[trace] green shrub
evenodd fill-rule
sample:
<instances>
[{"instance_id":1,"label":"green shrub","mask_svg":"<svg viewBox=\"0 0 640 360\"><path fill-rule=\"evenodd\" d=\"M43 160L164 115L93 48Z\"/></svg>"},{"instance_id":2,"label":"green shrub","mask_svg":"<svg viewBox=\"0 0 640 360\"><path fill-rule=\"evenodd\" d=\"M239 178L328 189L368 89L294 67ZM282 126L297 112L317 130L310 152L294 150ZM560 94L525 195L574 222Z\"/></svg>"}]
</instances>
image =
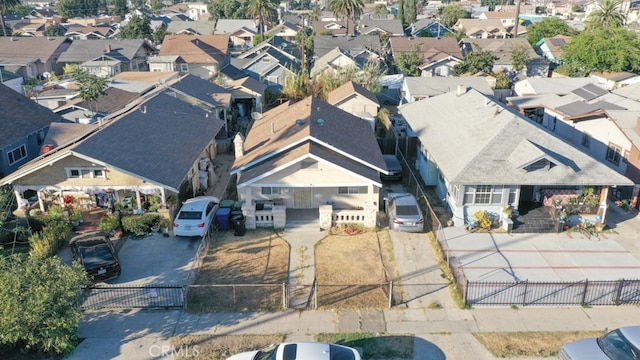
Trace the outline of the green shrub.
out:
<instances>
[{"instance_id":1,"label":"green shrub","mask_svg":"<svg viewBox=\"0 0 640 360\"><path fill-rule=\"evenodd\" d=\"M100 220L99 224L99 228L103 231L107 233L110 233L115 230L119 225L120 227L120 220L118 215L114 214L110 214L106 216L105 216Z\"/></svg>"},{"instance_id":2,"label":"green shrub","mask_svg":"<svg viewBox=\"0 0 640 360\"><path fill-rule=\"evenodd\" d=\"M491 229L492 223L492 222L487 211L483 211L479 210L473 213L478 228L487 230Z\"/></svg>"},{"instance_id":3,"label":"green shrub","mask_svg":"<svg viewBox=\"0 0 640 360\"><path fill-rule=\"evenodd\" d=\"M149 233L153 225L157 225L159 223L161 216L157 214L149 213L144 214L123 216L122 220L122 224L124 231L132 233L138 235L143 235Z\"/></svg>"},{"instance_id":4,"label":"green shrub","mask_svg":"<svg viewBox=\"0 0 640 360\"><path fill-rule=\"evenodd\" d=\"M68 222L62 219L50 219L46 224L42 231L35 233L29 237L29 241L31 248L30 255L35 257L46 258L56 255L61 248L65 245L72 232L72 227Z\"/></svg>"}]
</instances>

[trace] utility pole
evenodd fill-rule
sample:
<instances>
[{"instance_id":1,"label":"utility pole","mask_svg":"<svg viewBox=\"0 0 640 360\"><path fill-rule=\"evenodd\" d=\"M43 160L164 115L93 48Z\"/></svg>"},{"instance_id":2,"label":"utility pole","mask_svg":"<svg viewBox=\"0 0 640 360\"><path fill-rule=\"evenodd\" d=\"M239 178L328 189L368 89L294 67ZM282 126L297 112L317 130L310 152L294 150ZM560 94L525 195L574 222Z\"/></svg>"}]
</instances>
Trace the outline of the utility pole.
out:
<instances>
[{"instance_id":1,"label":"utility pole","mask_svg":"<svg viewBox=\"0 0 640 360\"><path fill-rule=\"evenodd\" d=\"M515 24L514 31L514 38L517 38L518 34L519 20L520 7L521 3L522 0L518 0L516 6Z\"/></svg>"}]
</instances>

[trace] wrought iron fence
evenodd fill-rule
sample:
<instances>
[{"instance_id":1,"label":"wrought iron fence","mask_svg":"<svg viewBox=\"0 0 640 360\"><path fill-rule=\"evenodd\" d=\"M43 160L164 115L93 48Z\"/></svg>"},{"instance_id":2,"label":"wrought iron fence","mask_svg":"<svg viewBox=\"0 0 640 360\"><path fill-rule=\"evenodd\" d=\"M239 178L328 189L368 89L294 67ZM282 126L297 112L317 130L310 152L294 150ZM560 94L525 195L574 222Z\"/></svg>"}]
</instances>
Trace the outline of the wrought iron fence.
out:
<instances>
[{"instance_id":1,"label":"wrought iron fence","mask_svg":"<svg viewBox=\"0 0 640 360\"><path fill-rule=\"evenodd\" d=\"M617 280L603 281L586 280L575 282L535 282L531 281L513 282L484 282L466 281L464 286L465 304L470 305L505 305L528 306L542 305L565 306L575 305L580 306L615 305L630 304L640 304L640 280L621 279Z\"/></svg>"},{"instance_id":2,"label":"wrought iron fence","mask_svg":"<svg viewBox=\"0 0 640 360\"><path fill-rule=\"evenodd\" d=\"M101 284L82 288L81 294L79 302L79 306L81 310L94 309L111 309L124 308L128 309L137 308L161 308L165 309L174 308L184 308L185 293L184 287L179 285L117 285Z\"/></svg>"}]
</instances>

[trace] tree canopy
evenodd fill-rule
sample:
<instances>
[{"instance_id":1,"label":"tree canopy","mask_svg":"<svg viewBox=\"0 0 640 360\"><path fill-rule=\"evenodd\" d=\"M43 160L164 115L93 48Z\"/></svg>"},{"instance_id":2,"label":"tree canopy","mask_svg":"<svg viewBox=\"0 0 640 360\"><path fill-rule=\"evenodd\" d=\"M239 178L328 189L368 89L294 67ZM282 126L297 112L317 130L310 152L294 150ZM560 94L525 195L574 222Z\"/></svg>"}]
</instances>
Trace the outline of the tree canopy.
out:
<instances>
[{"instance_id":1,"label":"tree canopy","mask_svg":"<svg viewBox=\"0 0 640 360\"><path fill-rule=\"evenodd\" d=\"M65 34L66 30L64 27L59 24L54 23L47 26L43 34L45 36L61 36Z\"/></svg>"},{"instance_id":2,"label":"tree canopy","mask_svg":"<svg viewBox=\"0 0 640 360\"><path fill-rule=\"evenodd\" d=\"M587 29L575 37L563 47L563 55L562 59L565 64L572 64L586 74L595 71L603 72L608 71L616 72L621 71L640 73L640 40L635 34L621 27L610 27L608 28L601 28Z\"/></svg>"},{"instance_id":3,"label":"tree canopy","mask_svg":"<svg viewBox=\"0 0 640 360\"><path fill-rule=\"evenodd\" d=\"M21 0L0 0L0 24L2 27L3 32L3 36L8 36L7 30L5 26L4 18L4 14L8 11L7 10L11 9L20 4L21 4Z\"/></svg>"},{"instance_id":4,"label":"tree canopy","mask_svg":"<svg viewBox=\"0 0 640 360\"><path fill-rule=\"evenodd\" d=\"M425 61L423 52L421 51L419 45L415 44L410 51L400 52L395 56L395 65L401 72L407 76L420 76L421 71L420 67Z\"/></svg>"},{"instance_id":5,"label":"tree canopy","mask_svg":"<svg viewBox=\"0 0 640 360\"><path fill-rule=\"evenodd\" d=\"M626 17L622 12L621 8L622 0L602 0L596 4L598 9L590 13L586 22L588 27L595 28L603 27L607 28L612 27L622 27L626 21Z\"/></svg>"},{"instance_id":6,"label":"tree canopy","mask_svg":"<svg viewBox=\"0 0 640 360\"><path fill-rule=\"evenodd\" d=\"M512 65L514 70L519 73L526 65L530 57L528 49L522 43L518 43L513 46L511 50L511 59Z\"/></svg>"},{"instance_id":7,"label":"tree canopy","mask_svg":"<svg viewBox=\"0 0 640 360\"><path fill-rule=\"evenodd\" d=\"M150 25L151 23L150 19L146 16L133 15L125 26L121 28L118 34L120 39L148 39L152 37L153 32Z\"/></svg>"},{"instance_id":8,"label":"tree canopy","mask_svg":"<svg viewBox=\"0 0 640 360\"><path fill-rule=\"evenodd\" d=\"M571 35L572 31L566 21L557 17L548 17L540 21L534 23L527 27L526 39L533 46L537 44L537 42L544 38L559 35Z\"/></svg>"},{"instance_id":9,"label":"tree canopy","mask_svg":"<svg viewBox=\"0 0 640 360\"><path fill-rule=\"evenodd\" d=\"M210 15L209 20L213 21L219 19L240 19L246 17L248 1L226 0L213 0L208 3L207 7Z\"/></svg>"},{"instance_id":10,"label":"tree canopy","mask_svg":"<svg viewBox=\"0 0 640 360\"><path fill-rule=\"evenodd\" d=\"M275 1L271 0L249 0L247 11L247 15L253 18L257 18L259 23L259 32L262 38L264 38L264 30L266 25L270 25L274 22L272 21L277 18L277 11L278 5Z\"/></svg>"},{"instance_id":11,"label":"tree canopy","mask_svg":"<svg viewBox=\"0 0 640 360\"><path fill-rule=\"evenodd\" d=\"M459 63L454 66L454 75L459 76L465 74L474 74L480 72L493 73L493 68L494 62L498 59L492 51L486 50L475 50L466 54L463 62Z\"/></svg>"},{"instance_id":12,"label":"tree canopy","mask_svg":"<svg viewBox=\"0 0 640 360\"><path fill-rule=\"evenodd\" d=\"M362 0L329 0L328 9L335 14L336 17L341 18L345 18L346 22L346 34L349 35L349 27L348 29L350 19L359 18L363 11L364 5Z\"/></svg>"},{"instance_id":13,"label":"tree canopy","mask_svg":"<svg viewBox=\"0 0 640 360\"><path fill-rule=\"evenodd\" d=\"M56 4L56 8L60 15L65 18L86 17L94 16L98 15L99 11L104 8L103 3L99 0L59 0Z\"/></svg>"},{"instance_id":14,"label":"tree canopy","mask_svg":"<svg viewBox=\"0 0 640 360\"><path fill-rule=\"evenodd\" d=\"M461 18L470 18L470 12L465 9L465 8L458 4L452 4L440 8L441 13L440 16L440 22L445 26L450 28Z\"/></svg>"}]
</instances>

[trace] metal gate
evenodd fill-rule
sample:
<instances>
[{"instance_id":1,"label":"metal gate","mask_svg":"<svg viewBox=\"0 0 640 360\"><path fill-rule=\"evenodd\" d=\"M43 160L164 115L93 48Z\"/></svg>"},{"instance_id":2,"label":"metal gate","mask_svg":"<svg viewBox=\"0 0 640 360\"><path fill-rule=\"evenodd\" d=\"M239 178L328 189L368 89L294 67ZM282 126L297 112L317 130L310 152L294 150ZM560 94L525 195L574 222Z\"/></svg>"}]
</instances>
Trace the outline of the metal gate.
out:
<instances>
[{"instance_id":1,"label":"metal gate","mask_svg":"<svg viewBox=\"0 0 640 360\"><path fill-rule=\"evenodd\" d=\"M115 285L101 284L83 288L81 294L79 302L80 309L84 310L91 309L121 309L144 308L161 308L165 309L174 308L184 308L185 291L183 286L169 285Z\"/></svg>"}]
</instances>

